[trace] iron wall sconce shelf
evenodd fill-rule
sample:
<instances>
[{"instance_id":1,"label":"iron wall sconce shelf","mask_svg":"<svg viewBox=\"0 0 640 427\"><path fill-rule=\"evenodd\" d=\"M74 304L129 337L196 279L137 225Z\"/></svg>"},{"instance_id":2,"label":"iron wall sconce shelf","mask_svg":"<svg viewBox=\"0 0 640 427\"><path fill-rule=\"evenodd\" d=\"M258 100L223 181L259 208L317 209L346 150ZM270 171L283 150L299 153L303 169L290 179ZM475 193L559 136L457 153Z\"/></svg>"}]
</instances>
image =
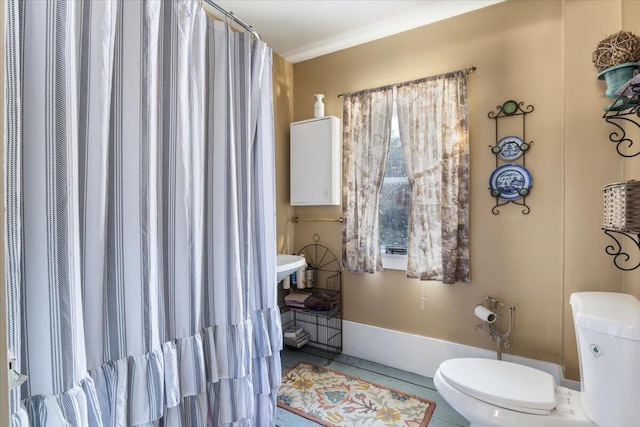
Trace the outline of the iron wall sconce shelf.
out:
<instances>
[{"instance_id":1,"label":"iron wall sconce shelf","mask_svg":"<svg viewBox=\"0 0 640 427\"><path fill-rule=\"evenodd\" d=\"M609 134L610 141L616 144L616 150L619 155L626 158L631 158L640 155L640 144L635 144L632 138L628 135L624 125L631 124L635 127L636 131L640 131L640 84L632 84L620 95L616 98L614 102L605 107L606 111L602 117L609 123L617 128ZM604 233L610 237L614 242L605 248L606 254L612 256L615 267L624 271L631 271L640 267L640 233L636 231L603 228ZM633 258L629 252L636 252Z\"/></svg>"},{"instance_id":2,"label":"iron wall sconce shelf","mask_svg":"<svg viewBox=\"0 0 640 427\"><path fill-rule=\"evenodd\" d=\"M615 101L604 108L608 108L602 117L609 123L617 128L609 134L610 141L616 144L616 150L621 157L629 158L634 157L640 154L640 144L634 144L634 140L629 137L623 124L628 123L634 125L636 129L640 131L640 84L633 84L624 92L627 93L630 89L633 96L629 97L622 94L617 97Z\"/></svg>"},{"instance_id":3,"label":"iron wall sconce shelf","mask_svg":"<svg viewBox=\"0 0 640 427\"><path fill-rule=\"evenodd\" d=\"M604 233L610 237L616 243L608 245L605 249L605 252L609 255L613 257L613 264L619 269L625 271L631 271L640 267L640 233L636 232L619 230L615 230L603 228ZM633 259L629 252L623 246L626 240L626 246L632 246L632 252L637 254ZM625 238L620 241L619 238Z\"/></svg>"}]
</instances>

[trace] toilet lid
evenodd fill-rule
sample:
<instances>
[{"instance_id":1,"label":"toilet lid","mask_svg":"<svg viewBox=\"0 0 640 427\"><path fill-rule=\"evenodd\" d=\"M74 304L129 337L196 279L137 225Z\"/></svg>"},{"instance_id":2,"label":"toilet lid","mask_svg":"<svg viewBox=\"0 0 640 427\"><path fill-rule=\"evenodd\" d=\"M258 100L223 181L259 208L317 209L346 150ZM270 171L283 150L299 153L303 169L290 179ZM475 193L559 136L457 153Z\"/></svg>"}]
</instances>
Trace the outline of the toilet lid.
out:
<instances>
[{"instance_id":1,"label":"toilet lid","mask_svg":"<svg viewBox=\"0 0 640 427\"><path fill-rule=\"evenodd\" d=\"M477 399L499 407L532 414L544 415L549 414L556 405L555 382L551 374L521 365L508 362L488 359L461 358L447 360L440 365L439 370L443 378L451 385L460 391Z\"/></svg>"}]
</instances>

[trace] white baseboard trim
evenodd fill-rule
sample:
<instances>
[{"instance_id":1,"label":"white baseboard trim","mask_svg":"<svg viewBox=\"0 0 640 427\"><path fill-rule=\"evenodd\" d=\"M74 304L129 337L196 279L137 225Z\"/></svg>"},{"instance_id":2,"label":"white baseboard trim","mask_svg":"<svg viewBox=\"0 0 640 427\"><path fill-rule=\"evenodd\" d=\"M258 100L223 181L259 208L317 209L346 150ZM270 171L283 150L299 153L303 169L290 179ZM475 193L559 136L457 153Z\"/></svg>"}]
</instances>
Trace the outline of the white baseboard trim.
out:
<instances>
[{"instance_id":1,"label":"white baseboard trim","mask_svg":"<svg viewBox=\"0 0 640 427\"><path fill-rule=\"evenodd\" d=\"M349 355L432 378L440 364L447 359L465 357L471 357L495 359L497 352L442 340L416 335L349 321L343 320L343 354ZM555 378L557 383L573 388L571 381L565 381L561 367L556 364L502 353L504 360L532 367L549 373Z\"/></svg>"}]
</instances>

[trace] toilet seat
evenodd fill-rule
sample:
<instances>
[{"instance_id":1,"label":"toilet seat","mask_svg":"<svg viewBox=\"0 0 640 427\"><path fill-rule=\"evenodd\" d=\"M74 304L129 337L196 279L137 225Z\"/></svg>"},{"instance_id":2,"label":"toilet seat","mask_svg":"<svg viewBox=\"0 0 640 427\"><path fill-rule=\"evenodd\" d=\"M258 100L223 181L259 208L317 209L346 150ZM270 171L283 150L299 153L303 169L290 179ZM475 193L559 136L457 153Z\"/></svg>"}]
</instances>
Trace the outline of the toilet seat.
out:
<instances>
[{"instance_id":1,"label":"toilet seat","mask_svg":"<svg viewBox=\"0 0 640 427\"><path fill-rule=\"evenodd\" d=\"M488 359L465 358L447 360L441 364L439 370L444 380L460 391L474 398L493 405L512 410L537 415L548 415L557 404L554 379L550 374L528 367L508 362Z\"/></svg>"}]
</instances>

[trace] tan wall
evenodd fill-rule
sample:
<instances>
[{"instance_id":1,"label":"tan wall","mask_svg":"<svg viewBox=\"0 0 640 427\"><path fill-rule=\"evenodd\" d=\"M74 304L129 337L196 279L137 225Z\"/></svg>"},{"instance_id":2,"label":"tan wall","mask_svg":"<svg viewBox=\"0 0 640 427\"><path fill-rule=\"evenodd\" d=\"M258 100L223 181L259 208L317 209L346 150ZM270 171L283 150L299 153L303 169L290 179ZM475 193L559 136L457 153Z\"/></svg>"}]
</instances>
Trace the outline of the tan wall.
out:
<instances>
[{"instance_id":1,"label":"tan wall","mask_svg":"<svg viewBox=\"0 0 640 427\"><path fill-rule=\"evenodd\" d=\"M610 102L604 95L605 84L595 78L596 73L591 60L591 54L600 39L621 29L621 3L615 1L565 1L564 14L565 52L564 59L564 89L565 123L564 142L565 176L564 187L565 191L564 284L564 349L566 364L566 375L575 378L579 376L575 335L571 311L568 303L571 292L585 290L622 291L622 273L613 266L611 257L604 253L604 248L610 243L600 228L602 216L602 185L622 180L622 160L607 136L613 129L601 117L603 113L602 106Z\"/></svg>"},{"instance_id":2,"label":"tan wall","mask_svg":"<svg viewBox=\"0 0 640 427\"><path fill-rule=\"evenodd\" d=\"M278 253L293 253L293 228L290 220L293 215L293 208L289 203L289 125L293 120L293 65L282 57L273 54L273 82L275 146L276 190L276 203L277 249Z\"/></svg>"},{"instance_id":3,"label":"tan wall","mask_svg":"<svg viewBox=\"0 0 640 427\"><path fill-rule=\"evenodd\" d=\"M568 300L571 291L596 289L622 291L622 276L603 252L607 242L600 229L602 211L601 186L622 179L621 160L608 141L608 129L602 118L603 84L595 79L590 53L599 39L620 29L622 1L533 1L521 0L502 3L488 8L294 65L294 121L313 117L313 93L325 93L325 113L342 117L342 104L338 94L476 66L477 72L469 76L471 159L471 283L450 285L406 279L401 271L386 271L373 275L344 272L344 317L348 320L494 350L495 344L474 332L473 309L487 294L517 307L517 324L509 353L563 364L566 352L567 376L578 378L573 327ZM527 119L527 138L535 143L526 160L534 178L534 188L527 201L532 213L524 216L517 205L502 206L499 216L490 213L495 201L488 195L487 180L496 163L487 146L495 142L494 123L486 114L508 98L534 105L535 110ZM309 244L314 233L341 259L341 226L337 223L295 224L294 249ZM310 218L336 218L342 216L341 207L295 207L294 215ZM639 5L625 0L623 8L636 10ZM424 310L419 309L423 291L428 300ZM520 132L518 126L505 132Z\"/></svg>"}]
</instances>

